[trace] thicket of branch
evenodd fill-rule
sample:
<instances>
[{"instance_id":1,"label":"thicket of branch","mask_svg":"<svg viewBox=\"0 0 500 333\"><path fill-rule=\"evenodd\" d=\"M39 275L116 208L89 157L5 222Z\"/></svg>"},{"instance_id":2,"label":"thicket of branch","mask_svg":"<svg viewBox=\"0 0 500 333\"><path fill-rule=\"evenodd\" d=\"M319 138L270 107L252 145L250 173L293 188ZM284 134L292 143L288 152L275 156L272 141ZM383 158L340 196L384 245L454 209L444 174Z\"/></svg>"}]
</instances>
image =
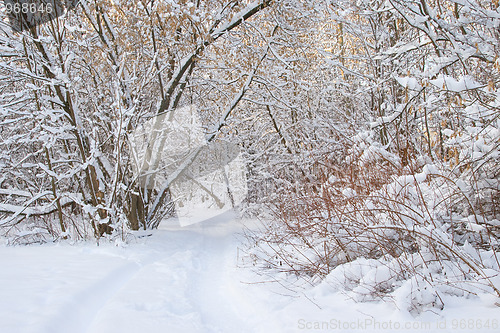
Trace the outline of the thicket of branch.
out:
<instances>
[{"instance_id":1,"label":"thicket of branch","mask_svg":"<svg viewBox=\"0 0 500 333\"><path fill-rule=\"evenodd\" d=\"M288 164L274 164L269 169L278 180L274 182L272 213L275 217L272 223L264 222L261 232L249 232L249 262L260 267L287 272L314 282L327 277L328 281L339 279L339 286L360 299L387 298L406 298L408 309L418 312L429 306L443 308L442 295L490 292L499 296L499 215L498 206L500 195L499 168L499 60L498 5L487 1L423 1L343 1L325 9L329 18L322 31L329 37L327 47L322 47L321 67L337 74L324 88L328 93L319 96L328 101L329 115L318 112L312 122L305 117L288 134L288 142L301 143L300 153L289 154L286 147L274 154L289 156ZM276 131L275 141L279 142L284 135ZM324 136L323 128L328 128L330 135ZM297 168L287 168L292 164L298 164Z\"/></svg>"}]
</instances>

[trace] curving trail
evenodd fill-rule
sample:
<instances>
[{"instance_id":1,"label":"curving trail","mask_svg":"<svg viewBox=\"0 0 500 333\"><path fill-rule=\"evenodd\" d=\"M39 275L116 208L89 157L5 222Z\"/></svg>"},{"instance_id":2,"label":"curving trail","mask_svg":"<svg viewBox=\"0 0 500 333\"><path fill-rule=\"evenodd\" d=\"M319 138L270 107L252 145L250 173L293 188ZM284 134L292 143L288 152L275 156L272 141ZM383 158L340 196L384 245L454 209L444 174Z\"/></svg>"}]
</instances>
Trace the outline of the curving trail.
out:
<instances>
[{"instance_id":1,"label":"curving trail","mask_svg":"<svg viewBox=\"0 0 500 333\"><path fill-rule=\"evenodd\" d=\"M173 226L165 226L153 234L143 245L148 247L149 256L139 259L140 269L115 293L100 307L88 328L87 332L218 332L253 332L251 325L245 326L245 322L238 310L243 305L237 304L230 290L236 286L236 289L246 287L232 276L236 268L236 250L234 236L235 227L225 221L194 225L183 229Z\"/></svg>"},{"instance_id":2,"label":"curving trail","mask_svg":"<svg viewBox=\"0 0 500 333\"><path fill-rule=\"evenodd\" d=\"M66 245L51 245L24 247L1 247L3 268L0 277L0 283L14 286L2 294L4 300L0 302L0 322L4 332L91 333L162 332L256 332L262 307L250 302L248 285L240 282L236 265L237 242L234 234L241 230L241 226L229 219L219 219L182 228L172 222L122 248L107 244L99 246L84 244L72 246Z\"/></svg>"}]
</instances>

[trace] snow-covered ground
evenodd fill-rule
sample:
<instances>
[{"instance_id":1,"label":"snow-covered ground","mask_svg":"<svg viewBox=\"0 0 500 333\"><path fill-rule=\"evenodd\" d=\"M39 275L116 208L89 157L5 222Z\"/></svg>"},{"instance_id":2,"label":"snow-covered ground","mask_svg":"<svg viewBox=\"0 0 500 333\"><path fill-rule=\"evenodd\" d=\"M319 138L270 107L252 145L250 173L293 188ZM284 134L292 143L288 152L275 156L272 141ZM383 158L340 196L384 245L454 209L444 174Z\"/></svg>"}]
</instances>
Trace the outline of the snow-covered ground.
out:
<instances>
[{"instance_id":1,"label":"snow-covered ground","mask_svg":"<svg viewBox=\"0 0 500 333\"><path fill-rule=\"evenodd\" d=\"M351 332L460 332L469 331L499 332L500 308L494 305L496 299L487 297L472 299L448 299L446 309L440 312L426 312L417 318L389 303L357 303L334 291L327 280L314 287L303 287L301 292L292 291L277 283L263 283L280 277L278 275L266 278L238 265L241 260L240 240L238 236L243 224L232 220L218 219L182 228L167 222L156 231L136 234L134 239L126 244L101 243L100 247L92 243L22 246L16 247L0 246L0 332L64 333L90 332L94 333L165 332L316 332L324 331Z\"/></svg>"}]
</instances>

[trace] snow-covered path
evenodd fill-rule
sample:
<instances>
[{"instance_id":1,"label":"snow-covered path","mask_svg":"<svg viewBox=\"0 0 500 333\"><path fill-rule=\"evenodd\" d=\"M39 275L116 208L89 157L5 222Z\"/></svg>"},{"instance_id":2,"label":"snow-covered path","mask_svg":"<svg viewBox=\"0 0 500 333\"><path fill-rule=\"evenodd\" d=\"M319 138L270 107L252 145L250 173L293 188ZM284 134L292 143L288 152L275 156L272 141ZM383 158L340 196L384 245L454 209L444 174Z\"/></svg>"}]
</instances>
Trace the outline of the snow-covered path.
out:
<instances>
[{"instance_id":1,"label":"snow-covered path","mask_svg":"<svg viewBox=\"0 0 500 333\"><path fill-rule=\"evenodd\" d=\"M465 319L482 324L489 323L489 328L480 331L497 332L499 308L493 305L494 299L469 299L459 298L448 300L449 307L440 313L428 312L417 318L389 303L356 303L334 290L328 278L317 286L306 288L302 293L294 294L278 286L267 283L246 283L263 279L249 271L237 267L238 240L235 236L242 226L232 220L215 220L183 228L171 224L151 233L143 235L125 246L83 244L71 245L67 244L17 247L0 246L0 333L138 333L171 332L175 333L220 332L224 333L243 332L317 332L338 331L361 332L387 331L388 325L393 325L390 332L454 332L453 325Z\"/></svg>"},{"instance_id":2,"label":"snow-covered path","mask_svg":"<svg viewBox=\"0 0 500 333\"><path fill-rule=\"evenodd\" d=\"M165 226L151 235L147 235L127 247L75 245L16 247L1 247L2 267L0 282L4 289L0 306L0 323L3 332L97 332L254 332L254 326L248 314L249 309L254 307L244 295L246 285L235 279L236 265L236 250L234 233L239 227L229 221L221 221L180 228L173 225Z\"/></svg>"}]
</instances>

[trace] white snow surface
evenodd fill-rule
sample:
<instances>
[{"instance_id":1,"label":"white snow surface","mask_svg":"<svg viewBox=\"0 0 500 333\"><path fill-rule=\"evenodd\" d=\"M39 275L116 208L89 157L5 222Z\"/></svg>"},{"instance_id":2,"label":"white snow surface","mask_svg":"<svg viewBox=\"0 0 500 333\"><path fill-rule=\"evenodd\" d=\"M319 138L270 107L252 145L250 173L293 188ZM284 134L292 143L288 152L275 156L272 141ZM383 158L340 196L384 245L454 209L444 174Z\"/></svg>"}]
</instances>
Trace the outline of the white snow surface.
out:
<instances>
[{"instance_id":1,"label":"white snow surface","mask_svg":"<svg viewBox=\"0 0 500 333\"><path fill-rule=\"evenodd\" d=\"M55 244L24 246L0 246L0 332L46 333L87 332L98 333L163 332L385 332L498 332L499 307L494 304L498 300L489 296L466 299L462 297L448 298L444 311L428 311L417 317L399 309L395 303L369 302L356 302L334 289L339 270L315 286L306 285L296 286L295 291L289 289L290 278L280 274L258 275L255 271L242 267L241 238L242 223L231 219L214 219L210 221L181 228L173 221L163 224L159 230L136 233L134 239L126 244L101 243Z\"/></svg>"}]
</instances>

